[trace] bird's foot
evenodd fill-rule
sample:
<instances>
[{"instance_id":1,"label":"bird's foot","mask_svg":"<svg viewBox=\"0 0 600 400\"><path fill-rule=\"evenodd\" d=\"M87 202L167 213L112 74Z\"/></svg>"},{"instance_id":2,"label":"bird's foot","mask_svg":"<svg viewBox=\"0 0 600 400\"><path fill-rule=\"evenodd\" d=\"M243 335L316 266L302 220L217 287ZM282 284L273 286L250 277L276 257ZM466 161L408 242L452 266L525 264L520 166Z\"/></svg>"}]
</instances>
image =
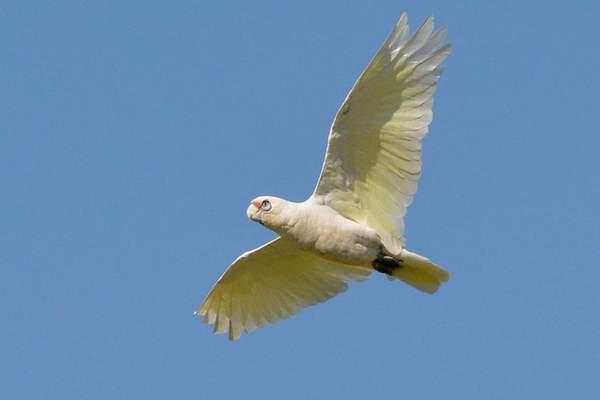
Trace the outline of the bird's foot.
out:
<instances>
[{"instance_id":1,"label":"bird's foot","mask_svg":"<svg viewBox=\"0 0 600 400\"><path fill-rule=\"evenodd\" d=\"M372 263L373 268L377 271L388 275L392 275L393 270L401 267L402 260L399 260L387 255L380 254Z\"/></svg>"}]
</instances>

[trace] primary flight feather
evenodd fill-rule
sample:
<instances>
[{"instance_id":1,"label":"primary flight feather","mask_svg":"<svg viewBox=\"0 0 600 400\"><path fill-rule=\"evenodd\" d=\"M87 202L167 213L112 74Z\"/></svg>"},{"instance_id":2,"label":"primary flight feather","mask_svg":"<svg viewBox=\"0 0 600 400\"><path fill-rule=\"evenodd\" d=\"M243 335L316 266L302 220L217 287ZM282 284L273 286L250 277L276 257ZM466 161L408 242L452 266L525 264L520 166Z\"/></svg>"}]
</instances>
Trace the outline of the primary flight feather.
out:
<instances>
[{"instance_id":1,"label":"primary flight feather","mask_svg":"<svg viewBox=\"0 0 600 400\"><path fill-rule=\"evenodd\" d=\"M349 282L366 279L374 270L399 279L424 292L433 293L449 278L449 273L428 259L405 249L403 218L416 190L421 171L421 141L432 119L432 103L437 81L441 74L441 64L450 52L450 46L444 43L446 35L445 28L434 32L433 17L429 19L410 37L407 18L404 13L371 62L353 86L335 117L330 131L325 159L315 191L305 202L297 203L271 196L262 196L253 200L247 210L247 217L277 232L278 238L237 258L217 281L196 313L215 328L215 333L229 333L229 338L233 340L264 325L289 317L305 307L325 301L346 289Z\"/></svg>"}]
</instances>

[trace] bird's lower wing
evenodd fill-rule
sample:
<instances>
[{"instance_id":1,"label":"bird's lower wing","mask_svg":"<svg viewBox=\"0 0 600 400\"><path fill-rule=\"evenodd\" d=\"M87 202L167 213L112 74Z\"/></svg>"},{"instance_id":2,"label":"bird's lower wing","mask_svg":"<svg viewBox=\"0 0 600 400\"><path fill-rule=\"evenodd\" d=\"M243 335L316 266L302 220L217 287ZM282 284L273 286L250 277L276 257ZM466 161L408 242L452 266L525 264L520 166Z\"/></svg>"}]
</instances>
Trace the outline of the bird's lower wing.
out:
<instances>
[{"instance_id":1,"label":"bird's lower wing","mask_svg":"<svg viewBox=\"0 0 600 400\"><path fill-rule=\"evenodd\" d=\"M333 263L299 248L285 239L278 238L252 251L245 253L232 263L216 283L196 313L204 318L204 322L214 325L214 330L216 334L229 332L229 339L234 340L239 338L243 332L250 332L266 324L275 322L295 314L305 307L323 302L346 290L348 281L365 279L371 272L370 268Z\"/></svg>"}]
</instances>

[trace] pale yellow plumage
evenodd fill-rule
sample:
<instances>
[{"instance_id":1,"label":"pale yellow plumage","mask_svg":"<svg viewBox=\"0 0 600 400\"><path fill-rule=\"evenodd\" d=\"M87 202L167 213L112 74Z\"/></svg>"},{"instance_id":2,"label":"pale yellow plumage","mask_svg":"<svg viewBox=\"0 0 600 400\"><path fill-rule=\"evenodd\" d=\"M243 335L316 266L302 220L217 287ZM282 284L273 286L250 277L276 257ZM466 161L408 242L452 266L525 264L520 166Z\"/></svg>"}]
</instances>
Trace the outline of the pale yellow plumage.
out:
<instances>
[{"instance_id":1,"label":"pale yellow plumage","mask_svg":"<svg viewBox=\"0 0 600 400\"><path fill-rule=\"evenodd\" d=\"M432 106L436 83L441 73L440 65L450 51L450 46L444 45L445 29L433 33L433 18L428 18L418 31L409 39L407 17L403 14L384 44L355 84L337 114L331 128L325 160L315 193L304 203L293 203L277 198L265 197L254 199L248 210L248 216L278 233L282 236L241 256L228 268L214 286L196 313L215 326L215 333L229 333L230 339L237 339L243 333L290 316L311 305L322 302L345 290L349 281L365 279L373 269L375 257L390 256L402 265L388 273L422 291L433 293L450 277L447 272L427 259L405 249L403 218L416 190L421 171L421 140L426 133L432 118ZM269 200L268 207L260 205Z\"/></svg>"},{"instance_id":2,"label":"pale yellow plumage","mask_svg":"<svg viewBox=\"0 0 600 400\"><path fill-rule=\"evenodd\" d=\"M328 205L347 217L375 229L381 236L388 250L394 254L399 254L405 243L403 218L416 190L421 171L421 140L426 133L432 118L432 105L436 82L441 72L439 65L450 52L449 45L442 45L445 37L445 30L441 30L432 35L433 18L429 17L412 38L408 39L407 17L404 13L377 54L351 90L336 116L332 126L325 160L320 179L314 194L318 202Z\"/></svg>"},{"instance_id":3,"label":"pale yellow plumage","mask_svg":"<svg viewBox=\"0 0 600 400\"><path fill-rule=\"evenodd\" d=\"M346 290L348 281L359 281L367 278L372 270L359 266L350 266L328 261L296 246L281 238L277 238L261 247L240 256L225 272L213 287L202 306L198 309L197 314L204 317L204 321L215 326L215 333L229 332L230 339L238 339L242 332L250 332L268 323L272 323L298 313L302 308L322 302Z\"/></svg>"}]
</instances>

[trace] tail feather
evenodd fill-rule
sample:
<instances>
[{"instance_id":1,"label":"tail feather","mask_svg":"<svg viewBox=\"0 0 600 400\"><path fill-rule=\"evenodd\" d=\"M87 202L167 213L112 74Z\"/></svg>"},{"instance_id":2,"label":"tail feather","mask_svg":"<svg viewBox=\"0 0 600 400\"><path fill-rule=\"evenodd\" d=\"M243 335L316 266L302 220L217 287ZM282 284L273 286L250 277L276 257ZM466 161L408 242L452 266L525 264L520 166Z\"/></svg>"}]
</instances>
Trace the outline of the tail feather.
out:
<instances>
[{"instance_id":1,"label":"tail feather","mask_svg":"<svg viewBox=\"0 0 600 400\"><path fill-rule=\"evenodd\" d=\"M400 257L401 261L400 267L393 269L391 275L420 290L429 293L436 293L441 284L449 280L449 274L446 270L435 264L428 259L422 256L403 249Z\"/></svg>"}]
</instances>

